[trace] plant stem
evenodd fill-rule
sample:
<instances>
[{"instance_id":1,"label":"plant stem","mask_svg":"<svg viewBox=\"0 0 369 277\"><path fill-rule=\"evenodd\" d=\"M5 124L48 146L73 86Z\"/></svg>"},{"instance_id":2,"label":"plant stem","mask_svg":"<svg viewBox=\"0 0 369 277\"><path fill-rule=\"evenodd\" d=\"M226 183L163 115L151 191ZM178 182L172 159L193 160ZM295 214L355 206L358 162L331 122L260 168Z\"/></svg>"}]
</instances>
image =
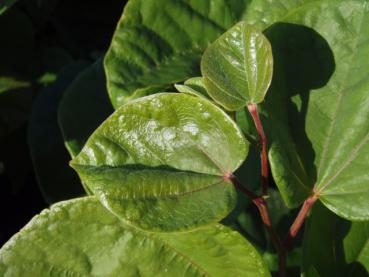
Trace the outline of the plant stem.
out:
<instances>
[{"instance_id":1,"label":"plant stem","mask_svg":"<svg viewBox=\"0 0 369 277\"><path fill-rule=\"evenodd\" d=\"M290 247L293 240L296 236L304 222L306 216L312 207L315 202L318 198L316 194L314 194L305 200L295 220L291 226L289 231L286 236L283 242L283 247L287 249L287 251Z\"/></svg>"},{"instance_id":2,"label":"plant stem","mask_svg":"<svg viewBox=\"0 0 369 277\"><path fill-rule=\"evenodd\" d=\"M291 246L293 241L297 235L303 224L308 213L317 199L318 199L318 195L314 194L305 200L295 220L291 226L286 236L283 241L280 251L279 256L279 275L280 277L284 277L286 273L286 263L287 253L289 250Z\"/></svg>"},{"instance_id":3,"label":"plant stem","mask_svg":"<svg viewBox=\"0 0 369 277\"><path fill-rule=\"evenodd\" d=\"M262 193L263 195L267 195L268 187L268 178L269 180L268 174L269 176L268 169L268 159L267 138L264 131L261 120L260 119L256 104L248 104L247 107L252 117L260 138L261 149L260 153L261 163L261 173L262 181L261 185Z\"/></svg>"},{"instance_id":4,"label":"plant stem","mask_svg":"<svg viewBox=\"0 0 369 277\"><path fill-rule=\"evenodd\" d=\"M278 253L281 251L281 243L279 238L271 222L268 210L267 204L263 196L258 196L241 184L237 178L233 175L231 175L229 179L230 179L236 188L238 189L251 199L253 203L257 206L261 218L269 233L274 246Z\"/></svg>"}]
</instances>

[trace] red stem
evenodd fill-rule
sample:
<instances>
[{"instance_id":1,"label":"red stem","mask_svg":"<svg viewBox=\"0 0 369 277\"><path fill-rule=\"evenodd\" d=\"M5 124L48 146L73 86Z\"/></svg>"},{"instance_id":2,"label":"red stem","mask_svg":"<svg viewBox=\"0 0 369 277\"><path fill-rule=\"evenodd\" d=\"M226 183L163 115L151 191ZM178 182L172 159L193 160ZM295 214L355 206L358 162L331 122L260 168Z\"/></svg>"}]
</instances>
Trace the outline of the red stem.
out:
<instances>
[{"instance_id":1,"label":"red stem","mask_svg":"<svg viewBox=\"0 0 369 277\"><path fill-rule=\"evenodd\" d=\"M281 250L279 253L279 275L280 277L284 277L286 274L286 263L287 253L291 246L293 241L297 235L303 224L308 213L317 199L318 199L318 195L314 194L304 201L304 202L295 220L291 226L290 229L282 243Z\"/></svg>"},{"instance_id":2,"label":"red stem","mask_svg":"<svg viewBox=\"0 0 369 277\"><path fill-rule=\"evenodd\" d=\"M281 243L279 238L271 222L268 210L267 204L263 196L258 196L241 184L237 178L233 175L228 178L231 180L235 187L241 191L250 198L257 207L259 211L260 216L269 233L274 246L279 254L280 250L281 252Z\"/></svg>"},{"instance_id":3,"label":"red stem","mask_svg":"<svg viewBox=\"0 0 369 277\"><path fill-rule=\"evenodd\" d=\"M262 194L265 195L267 194L268 186L268 158L267 151L268 153L267 144L267 138L264 131L261 120L260 119L256 104L250 104L248 105L247 106L249 111L252 117L260 138L261 149L260 153L261 163L261 169L262 181L261 186L262 190Z\"/></svg>"},{"instance_id":4,"label":"red stem","mask_svg":"<svg viewBox=\"0 0 369 277\"><path fill-rule=\"evenodd\" d=\"M286 236L283 242L283 247L287 250L287 252L290 247L293 240L297 235L302 226L307 215L310 210L315 202L318 198L316 194L314 194L304 201L304 202L295 220L291 226L289 231Z\"/></svg>"}]
</instances>

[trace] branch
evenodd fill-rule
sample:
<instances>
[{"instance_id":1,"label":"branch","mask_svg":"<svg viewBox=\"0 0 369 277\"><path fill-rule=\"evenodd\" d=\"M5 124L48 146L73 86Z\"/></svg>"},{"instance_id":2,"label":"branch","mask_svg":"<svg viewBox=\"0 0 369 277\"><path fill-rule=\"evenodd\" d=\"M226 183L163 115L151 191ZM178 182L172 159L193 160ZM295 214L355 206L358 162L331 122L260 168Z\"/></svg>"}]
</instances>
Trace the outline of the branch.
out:
<instances>
[{"instance_id":1,"label":"branch","mask_svg":"<svg viewBox=\"0 0 369 277\"><path fill-rule=\"evenodd\" d=\"M248 104L247 107L252 117L260 138L261 149L260 153L261 161L261 168L262 182L261 186L262 190L262 194L265 195L267 194L269 178L268 175L269 175L268 170L268 156L267 151L268 153L267 144L267 138L264 131L261 120L260 119L256 104Z\"/></svg>"},{"instance_id":2,"label":"branch","mask_svg":"<svg viewBox=\"0 0 369 277\"><path fill-rule=\"evenodd\" d=\"M291 246L293 241L297 235L303 224L308 213L317 199L318 199L318 195L314 194L305 200L295 220L291 226L288 233L287 234L283 241L279 255L279 276L285 276L286 272L286 263L287 253L289 250Z\"/></svg>"},{"instance_id":3,"label":"branch","mask_svg":"<svg viewBox=\"0 0 369 277\"><path fill-rule=\"evenodd\" d=\"M292 242L297 235L303 224L308 213L312 207L315 202L318 198L316 194L314 194L304 201L304 202L295 220L291 226L289 231L286 236L283 242L283 248L285 248L287 252L290 247Z\"/></svg>"},{"instance_id":4,"label":"branch","mask_svg":"<svg viewBox=\"0 0 369 277\"><path fill-rule=\"evenodd\" d=\"M253 203L257 206L261 218L269 233L274 246L278 253L281 251L281 242L271 222L268 210L267 204L263 196L258 196L241 184L237 178L233 175L232 174L229 178L237 189L238 189L251 199Z\"/></svg>"}]
</instances>

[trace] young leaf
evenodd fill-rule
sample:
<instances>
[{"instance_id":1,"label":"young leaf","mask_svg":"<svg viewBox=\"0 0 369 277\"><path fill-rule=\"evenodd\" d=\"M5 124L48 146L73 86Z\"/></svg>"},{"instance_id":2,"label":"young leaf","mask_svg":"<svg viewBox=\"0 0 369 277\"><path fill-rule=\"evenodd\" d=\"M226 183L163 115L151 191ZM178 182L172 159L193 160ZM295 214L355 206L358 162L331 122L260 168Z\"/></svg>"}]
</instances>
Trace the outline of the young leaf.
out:
<instances>
[{"instance_id":1,"label":"young leaf","mask_svg":"<svg viewBox=\"0 0 369 277\"><path fill-rule=\"evenodd\" d=\"M193 232L161 234L143 232L128 226L110 213L93 197L87 197L58 203L34 218L0 250L0 276L7 276L145 276L225 276L270 276L260 256L250 243L244 239L237 233L221 225L213 225L205 229Z\"/></svg>"},{"instance_id":2,"label":"young leaf","mask_svg":"<svg viewBox=\"0 0 369 277\"><path fill-rule=\"evenodd\" d=\"M250 0L225 1L221 0L210 0L194 1L180 0L176 1L168 0L131 0L127 4L114 34L110 48L106 56L105 63L109 95L115 109L128 101L136 90L154 85L165 85L182 81L200 74L199 63L202 53L207 46L221 34L234 24L239 21Z\"/></svg>"},{"instance_id":3,"label":"young leaf","mask_svg":"<svg viewBox=\"0 0 369 277\"><path fill-rule=\"evenodd\" d=\"M369 68L365 58L369 52L369 47L365 42L369 37L369 15L367 2L355 1L318 1L304 4L293 12L280 14L283 17L270 17L267 11L263 17L286 23L273 24L269 20L269 28L264 32L272 44L275 60L275 75L265 105L271 143L270 154L270 162L274 178L287 204L292 207L298 205L314 190L325 205L337 214L350 220L369 220L369 179L367 174L369 154L369 96L367 92L369 88ZM343 28L335 29L335 25Z\"/></svg>"},{"instance_id":4,"label":"young leaf","mask_svg":"<svg viewBox=\"0 0 369 277\"><path fill-rule=\"evenodd\" d=\"M271 47L269 42L260 31L244 22L240 22L230 29L207 48L201 60L201 69L205 85L210 96L227 109L233 111L237 110L249 104L262 102L272 79L273 65L273 60Z\"/></svg>"},{"instance_id":5,"label":"young leaf","mask_svg":"<svg viewBox=\"0 0 369 277\"><path fill-rule=\"evenodd\" d=\"M339 277L352 276L367 276L369 269L369 222L351 222L338 217L322 205L318 203L313 209L306 226L303 248L303 267L304 276L308 277L321 276L335 276Z\"/></svg>"},{"instance_id":6,"label":"young leaf","mask_svg":"<svg viewBox=\"0 0 369 277\"><path fill-rule=\"evenodd\" d=\"M190 94L195 96L202 97L209 100L212 100L210 96L208 94L204 84L203 79L202 77L194 77L185 81L183 85L177 84L175 84L175 88L180 92Z\"/></svg>"},{"instance_id":7,"label":"young leaf","mask_svg":"<svg viewBox=\"0 0 369 277\"><path fill-rule=\"evenodd\" d=\"M163 231L185 230L202 226L219 221L233 209L236 199L235 189L225 177L237 169L245 159L248 151L248 145L234 122L220 109L207 100L182 94L168 94L150 96L139 99L123 106L104 122L92 135L81 152L71 163L87 186L96 194L107 208L124 220L137 227L148 230Z\"/></svg>"},{"instance_id":8,"label":"young leaf","mask_svg":"<svg viewBox=\"0 0 369 277\"><path fill-rule=\"evenodd\" d=\"M61 128L65 143L68 150L72 157L75 157L81 150L88 138L92 133L113 111L107 93L105 75L103 69L102 59L100 57L96 62L81 73L66 90L59 105L58 112L58 119L60 128Z\"/></svg>"}]
</instances>

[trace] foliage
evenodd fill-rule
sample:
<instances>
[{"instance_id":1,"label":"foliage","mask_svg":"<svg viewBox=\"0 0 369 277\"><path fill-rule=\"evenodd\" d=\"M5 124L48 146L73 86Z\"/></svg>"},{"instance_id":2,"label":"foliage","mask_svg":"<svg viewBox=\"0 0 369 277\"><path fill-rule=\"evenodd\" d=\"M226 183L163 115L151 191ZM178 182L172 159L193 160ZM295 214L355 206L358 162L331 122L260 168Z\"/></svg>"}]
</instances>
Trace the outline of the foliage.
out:
<instances>
[{"instance_id":1,"label":"foliage","mask_svg":"<svg viewBox=\"0 0 369 277\"><path fill-rule=\"evenodd\" d=\"M49 66L50 71L39 70L36 76L22 64L5 56L0 68L0 99L6 94L11 101L0 100L0 105L8 108L14 124L2 127L0 135L6 136L27 118L27 113L10 112L25 103L25 91L44 86L33 105L28 134L30 148L36 173L45 198L50 203L64 200L43 211L0 249L0 275L16 276L90 275L95 276L293 276L367 276L369 272L369 193L367 167L369 160L369 94L368 40L369 4L366 0L313 1L215 0L130 0L125 7L107 51L95 53L94 60L71 62L71 56L63 50L48 49L43 55L50 55L55 63ZM0 8L0 23L20 17L23 25L28 27L27 18L10 9L10 4ZM31 28L27 27L20 32L34 46ZM14 37L8 43L8 49L19 49L19 41ZM30 57L34 48L22 56L36 64ZM71 159L70 166L78 173L79 179L66 163Z\"/></svg>"}]
</instances>

